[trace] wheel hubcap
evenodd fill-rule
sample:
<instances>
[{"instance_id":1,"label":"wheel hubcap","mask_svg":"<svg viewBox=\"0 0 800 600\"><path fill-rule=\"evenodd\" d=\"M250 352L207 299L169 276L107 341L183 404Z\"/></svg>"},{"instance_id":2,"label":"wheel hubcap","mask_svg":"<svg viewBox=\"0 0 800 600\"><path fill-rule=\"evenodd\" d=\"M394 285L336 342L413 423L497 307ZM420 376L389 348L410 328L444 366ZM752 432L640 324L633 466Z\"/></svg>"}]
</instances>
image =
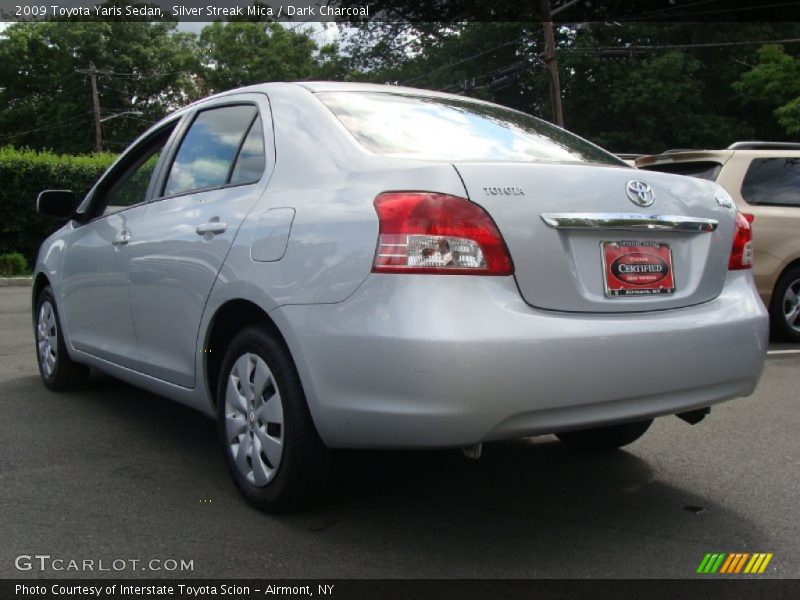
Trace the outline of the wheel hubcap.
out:
<instances>
[{"instance_id":1,"label":"wheel hubcap","mask_svg":"<svg viewBox=\"0 0 800 600\"><path fill-rule=\"evenodd\" d=\"M281 399L277 384L266 362L256 354L248 353L236 359L229 376L225 398L225 424L226 440L238 471L252 484L259 487L267 485L276 475L282 457L284 441L284 419Z\"/></svg>"},{"instance_id":2,"label":"wheel hubcap","mask_svg":"<svg viewBox=\"0 0 800 600\"><path fill-rule=\"evenodd\" d=\"M800 323L798 323L800 315L800 280L794 280L787 288L783 300L783 309L784 317L788 326L795 332L800 333Z\"/></svg>"},{"instance_id":3,"label":"wheel hubcap","mask_svg":"<svg viewBox=\"0 0 800 600\"><path fill-rule=\"evenodd\" d=\"M49 301L44 301L40 308L37 323L37 341L38 355L41 367L47 377L51 377L55 369L57 357L57 324L53 307Z\"/></svg>"}]
</instances>

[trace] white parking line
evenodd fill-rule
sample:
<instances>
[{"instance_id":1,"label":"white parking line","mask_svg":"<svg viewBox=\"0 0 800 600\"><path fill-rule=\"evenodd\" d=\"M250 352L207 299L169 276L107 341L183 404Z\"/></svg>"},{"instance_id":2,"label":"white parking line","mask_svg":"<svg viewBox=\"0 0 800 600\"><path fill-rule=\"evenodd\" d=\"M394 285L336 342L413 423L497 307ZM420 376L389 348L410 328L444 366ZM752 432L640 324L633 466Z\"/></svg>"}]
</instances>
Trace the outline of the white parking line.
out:
<instances>
[{"instance_id":1,"label":"white parking line","mask_svg":"<svg viewBox=\"0 0 800 600\"><path fill-rule=\"evenodd\" d=\"M796 350L770 350L766 353L769 355L789 355L800 354L800 349Z\"/></svg>"}]
</instances>

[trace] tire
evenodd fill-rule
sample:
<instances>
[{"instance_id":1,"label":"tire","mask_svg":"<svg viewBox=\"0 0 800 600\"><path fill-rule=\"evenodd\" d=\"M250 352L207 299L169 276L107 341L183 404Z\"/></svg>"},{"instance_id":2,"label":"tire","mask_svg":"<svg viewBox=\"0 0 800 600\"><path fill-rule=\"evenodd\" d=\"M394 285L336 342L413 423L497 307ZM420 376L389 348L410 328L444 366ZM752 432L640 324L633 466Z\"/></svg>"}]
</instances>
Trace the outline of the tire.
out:
<instances>
[{"instance_id":1,"label":"tire","mask_svg":"<svg viewBox=\"0 0 800 600\"><path fill-rule=\"evenodd\" d=\"M53 391L67 391L81 388L87 383L90 373L90 369L73 361L69 356L64 339L63 332L54 296L50 286L46 286L40 293L37 299L34 317L34 330L39 371L44 384Z\"/></svg>"},{"instance_id":2,"label":"tire","mask_svg":"<svg viewBox=\"0 0 800 600\"><path fill-rule=\"evenodd\" d=\"M800 267L793 267L783 274L776 285L770 303L770 325L773 339L794 342L800 342Z\"/></svg>"},{"instance_id":3,"label":"tire","mask_svg":"<svg viewBox=\"0 0 800 600\"><path fill-rule=\"evenodd\" d=\"M590 429L565 432L556 434L559 440L569 446L582 451L593 452L611 451L627 445L639 439L648 429L653 421L648 420Z\"/></svg>"},{"instance_id":4,"label":"tire","mask_svg":"<svg viewBox=\"0 0 800 600\"><path fill-rule=\"evenodd\" d=\"M310 505L325 490L330 464L330 453L321 440L313 423L295 366L287 350L265 326L249 326L237 334L228 347L222 364L217 394L218 429L227 466L234 483L247 501L260 510L276 513L293 511Z\"/></svg>"}]
</instances>

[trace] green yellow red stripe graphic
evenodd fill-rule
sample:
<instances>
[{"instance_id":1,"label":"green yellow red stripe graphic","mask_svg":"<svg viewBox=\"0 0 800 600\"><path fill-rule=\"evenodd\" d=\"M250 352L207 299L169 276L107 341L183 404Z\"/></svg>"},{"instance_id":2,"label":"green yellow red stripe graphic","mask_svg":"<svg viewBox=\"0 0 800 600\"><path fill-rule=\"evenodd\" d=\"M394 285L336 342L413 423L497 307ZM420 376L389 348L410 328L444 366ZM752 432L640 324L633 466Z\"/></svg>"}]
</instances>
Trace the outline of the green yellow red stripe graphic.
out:
<instances>
[{"instance_id":1,"label":"green yellow red stripe graphic","mask_svg":"<svg viewBox=\"0 0 800 600\"><path fill-rule=\"evenodd\" d=\"M764 573L773 556L773 553L706 553L696 572L700 574L759 574Z\"/></svg>"}]
</instances>

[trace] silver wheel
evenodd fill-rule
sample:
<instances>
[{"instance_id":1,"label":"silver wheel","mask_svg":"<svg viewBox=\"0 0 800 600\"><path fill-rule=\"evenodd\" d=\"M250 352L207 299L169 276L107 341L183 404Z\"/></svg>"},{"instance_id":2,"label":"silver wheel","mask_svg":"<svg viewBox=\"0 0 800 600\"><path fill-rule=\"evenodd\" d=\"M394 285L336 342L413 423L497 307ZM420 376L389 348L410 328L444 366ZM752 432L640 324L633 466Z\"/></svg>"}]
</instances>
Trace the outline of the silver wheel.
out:
<instances>
[{"instance_id":1,"label":"silver wheel","mask_svg":"<svg viewBox=\"0 0 800 600\"><path fill-rule=\"evenodd\" d=\"M57 323L54 309L50 301L46 300L40 306L37 322L37 339L38 357L42 370L47 377L51 377L55 370L57 358L58 340L58 336Z\"/></svg>"},{"instance_id":2,"label":"silver wheel","mask_svg":"<svg viewBox=\"0 0 800 600\"><path fill-rule=\"evenodd\" d=\"M275 476L279 468L284 446L284 416L280 393L272 372L261 357L252 353L245 353L234 362L229 376L225 396L225 425L226 441L238 471L250 483L259 487L267 485Z\"/></svg>"},{"instance_id":3,"label":"silver wheel","mask_svg":"<svg viewBox=\"0 0 800 600\"><path fill-rule=\"evenodd\" d=\"M800 278L790 283L786 289L783 300L783 313L787 326L796 333L800 334L800 323L798 323L800 315Z\"/></svg>"}]
</instances>

